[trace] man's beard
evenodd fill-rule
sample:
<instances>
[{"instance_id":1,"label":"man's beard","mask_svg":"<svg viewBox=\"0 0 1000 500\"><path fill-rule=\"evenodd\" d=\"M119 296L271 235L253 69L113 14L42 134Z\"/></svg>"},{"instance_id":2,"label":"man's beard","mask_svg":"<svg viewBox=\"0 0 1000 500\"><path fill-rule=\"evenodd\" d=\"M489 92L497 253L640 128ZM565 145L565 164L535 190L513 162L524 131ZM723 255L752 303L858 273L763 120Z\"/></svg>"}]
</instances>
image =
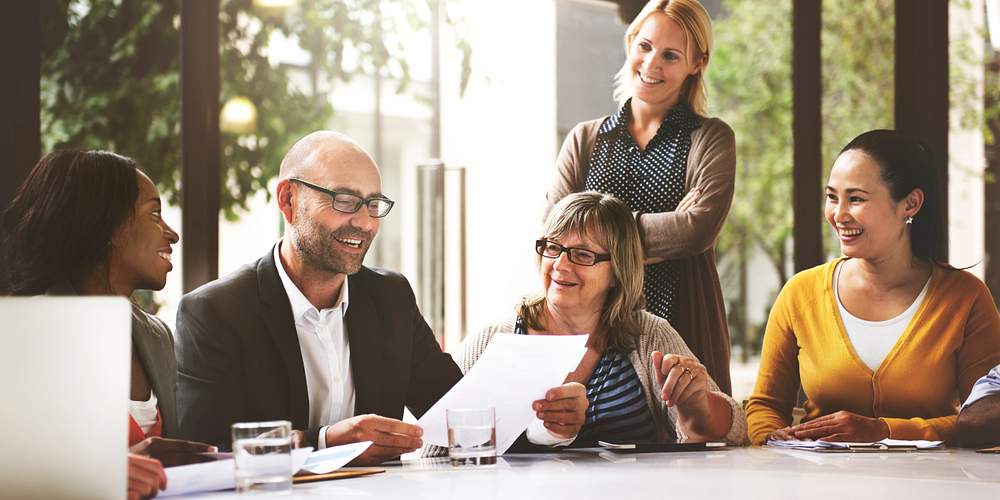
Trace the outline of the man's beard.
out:
<instances>
[{"instance_id":1,"label":"man's beard","mask_svg":"<svg viewBox=\"0 0 1000 500\"><path fill-rule=\"evenodd\" d=\"M372 233L353 229L348 225L331 232L327 231L312 219L299 214L298 220L302 222L295 229L295 238L294 247L305 264L315 269L333 274L354 274L359 270L374 236ZM338 251L337 246L342 244L335 239L358 239L363 241L362 246L363 251L359 254L350 254Z\"/></svg>"}]
</instances>

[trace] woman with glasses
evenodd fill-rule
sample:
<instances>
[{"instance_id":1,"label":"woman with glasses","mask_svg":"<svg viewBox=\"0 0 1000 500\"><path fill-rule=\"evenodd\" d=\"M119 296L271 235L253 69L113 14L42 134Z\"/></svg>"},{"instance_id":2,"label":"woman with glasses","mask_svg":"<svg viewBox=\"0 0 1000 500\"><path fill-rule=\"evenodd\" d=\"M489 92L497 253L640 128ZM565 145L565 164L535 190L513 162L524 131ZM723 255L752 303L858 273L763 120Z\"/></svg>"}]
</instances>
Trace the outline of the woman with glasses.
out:
<instances>
[{"instance_id":1,"label":"woman with glasses","mask_svg":"<svg viewBox=\"0 0 1000 500\"><path fill-rule=\"evenodd\" d=\"M595 192L581 192L564 197L550 212L540 239L535 242L542 293L522 299L510 320L490 325L464 343L458 357L460 367L467 373L495 335L511 334L530 335L588 334L587 351L577 368L567 376L564 387L578 388L557 407L540 410L536 401L537 420L528 428L527 439L537 445L593 446L597 440L619 442L723 441L739 444L745 439L745 418L741 407L720 389L671 325L665 320L643 310L643 252L637 227L629 207L612 196Z\"/></svg>"},{"instance_id":2,"label":"woman with glasses","mask_svg":"<svg viewBox=\"0 0 1000 500\"><path fill-rule=\"evenodd\" d=\"M155 185L130 159L107 151L58 151L45 156L35 165L0 218L0 294L20 296L41 295L117 295L129 297L138 289L158 290L164 287L171 264L172 247L180 238L161 217L161 201ZM172 439L178 432L175 396L177 374L171 333L163 321L132 304L132 353L128 429L130 452L128 464L128 498L155 496L167 484L161 461L179 462L198 459L193 454L214 449L206 444ZM65 416L70 426L74 415Z\"/></svg>"},{"instance_id":3,"label":"woman with glasses","mask_svg":"<svg viewBox=\"0 0 1000 500\"><path fill-rule=\"evenodd\" d=\"M557 176L546 197L550 207L571 192L594 190L615 195L628 205L642 233L645 264L644 292L647 310L676 326L695 355L707 366L709 373L725 393L730 393L730 339L714 251L715 243L731 206L734 190L735 168L735 142L733 130L720 119L708 117L704 77L712 49L712 26L708 13L697 0L650 0L625 32L625 62L616 76L614 96L621 108L610 116L580 123L567 135L556 163Z\"/></svg>"}]
</instances>

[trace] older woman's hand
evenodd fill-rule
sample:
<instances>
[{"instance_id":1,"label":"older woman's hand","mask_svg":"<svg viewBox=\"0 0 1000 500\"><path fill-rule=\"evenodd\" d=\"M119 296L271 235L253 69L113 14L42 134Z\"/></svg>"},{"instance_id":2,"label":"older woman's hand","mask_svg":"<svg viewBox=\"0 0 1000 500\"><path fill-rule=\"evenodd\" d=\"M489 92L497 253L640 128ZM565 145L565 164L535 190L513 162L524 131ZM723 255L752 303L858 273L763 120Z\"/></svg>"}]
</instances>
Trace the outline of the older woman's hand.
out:
<instances>
[{"instance_id":1,"label":"older woman's hand","mask_svg":"<svg viewBox=\"0 0 1000 500\"><path fill-rule=\"evenodd\" d=\"M653 371L661 388L660 397L668 406L677 406L678 424L683 429L689 440L698 441L710 441L723 439L732 428L733 418L730 402L725 397L710 390L709 377L706 368L693 357L659 352L655 351L651 354Z\"/></svg>"},{"instance_id":2,"label":"older woman's hand","mask_svg":"<svg viewBox=\"0 0 1000 500\"><path fill-rule=\"evenodd\" d=\"M707 369L694 358L675 354L665 354L656 351L652 352L652 364L657 377L657 382L661 389L660 398L669 406L677 406L679 411L687 412L692 411L700 415L705 415L708 411L708 399L709 389Z\"/></svg>"},{"instance_id":3,"label":"older woman's hand","mask_svg":"<svg viewBox=\"0 0 1000 500\"><path fill-rule=\"evenodd\" d=\"M548 390L544 399L534 401L532 407L536 412L537 418L542 421L546 429L555 436L565 438L575 437L579 432L586 419L586 411L589 405L585 386L576 382L570 382Z\"/></svg>"}]
</instances>

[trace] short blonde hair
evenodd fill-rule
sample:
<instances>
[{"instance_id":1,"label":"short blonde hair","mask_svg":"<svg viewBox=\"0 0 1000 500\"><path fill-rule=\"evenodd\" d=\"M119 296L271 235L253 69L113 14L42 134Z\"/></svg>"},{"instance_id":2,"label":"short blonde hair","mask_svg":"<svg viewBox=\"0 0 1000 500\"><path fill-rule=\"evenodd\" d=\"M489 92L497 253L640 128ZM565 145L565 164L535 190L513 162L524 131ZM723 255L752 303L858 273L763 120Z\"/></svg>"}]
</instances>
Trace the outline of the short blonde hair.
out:
<instances>
[{"instance_id":1,"label":"short blonde hair","mask_svg":"<svg viewBox=\"0 0 1000 500\"><path fill-rule=\"evenodd\" d=\"M697 0L650 0L629 26L624 37L626 59L622 67L615 76L614 98L621 106L631 97L632 93L628 54L632 43L646 20L651 16L658 13L664 14L679 25L684 33L688 44L695 49L695 60L704 58L704 64L698 73L688 76L683 85L681 95L685 97L690 108L698 115L707 116L708 103L705 76L713 44L712 24L709 14Z\"/></svg>"},{"instance_id":2,"label":"short blonde hair","mask_svg":"<svg viewBox=\"0 0 1000 500\"><path fill-rule=\"evenodd\" d=\"M609 252L614 278L614 284L607 297L600 319L599 332L589 332L605 335L599 339L601 347L611 345L626 353L632 350L640 333L638 325L638 313L643 309L645 301L643 292L644 256L639 230L632 213L625 203L614 196L593 191L587 191L568 195L555 205L547 218L541 237L545 239L559 238L572 233L603 243ZM517 313L530 328L543 330L542 320L546 297L542 294L524 298L517 308ZM538 256L539 266L543 257Z\"/></svg>"}]
</instances>

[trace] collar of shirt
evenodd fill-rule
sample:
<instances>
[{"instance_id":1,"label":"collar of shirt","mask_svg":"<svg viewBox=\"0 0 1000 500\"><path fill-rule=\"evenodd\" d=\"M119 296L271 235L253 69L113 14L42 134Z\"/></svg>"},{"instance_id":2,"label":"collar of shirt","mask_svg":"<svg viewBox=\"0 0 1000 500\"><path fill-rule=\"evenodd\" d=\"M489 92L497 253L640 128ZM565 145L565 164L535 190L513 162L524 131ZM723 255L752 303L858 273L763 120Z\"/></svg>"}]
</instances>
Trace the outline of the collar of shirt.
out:
<instances>
[{"instance_id":1,"label":"collar of shirt","mask_svg":"<svg viewBox=\"0 0 1000 500\"><path fill-rule=\"evenodd\" d=\"M295 325L308 324L313 324L317 322L325 323L331 314L339 310L341 319L345 316L349 305L348 279L344 279L337 305L323 310L317 310L291 280L283 266L280 256L280 246L283 242L283 238L274 247L274 258L279 276L288 297L292 311Z\"/></svg>"},{"instance_id":2,"label":"collar of shirt","mask_svg":"<svg viewBox=\"0 0 1000 500\"><path fill-rule=\"evenodd\" d=\"M697 115L692 112L686 103L680 102L669 111L657 131L654 140L658 139L668 131L676 130L685 134L700 125L700 120L694 119ZM631 108L631 97L616 112L608 117L601 125L598 130L598 135L603 135L617 131L628 134L628 124L632 121Z\"/></svg>"}]
</instances>

